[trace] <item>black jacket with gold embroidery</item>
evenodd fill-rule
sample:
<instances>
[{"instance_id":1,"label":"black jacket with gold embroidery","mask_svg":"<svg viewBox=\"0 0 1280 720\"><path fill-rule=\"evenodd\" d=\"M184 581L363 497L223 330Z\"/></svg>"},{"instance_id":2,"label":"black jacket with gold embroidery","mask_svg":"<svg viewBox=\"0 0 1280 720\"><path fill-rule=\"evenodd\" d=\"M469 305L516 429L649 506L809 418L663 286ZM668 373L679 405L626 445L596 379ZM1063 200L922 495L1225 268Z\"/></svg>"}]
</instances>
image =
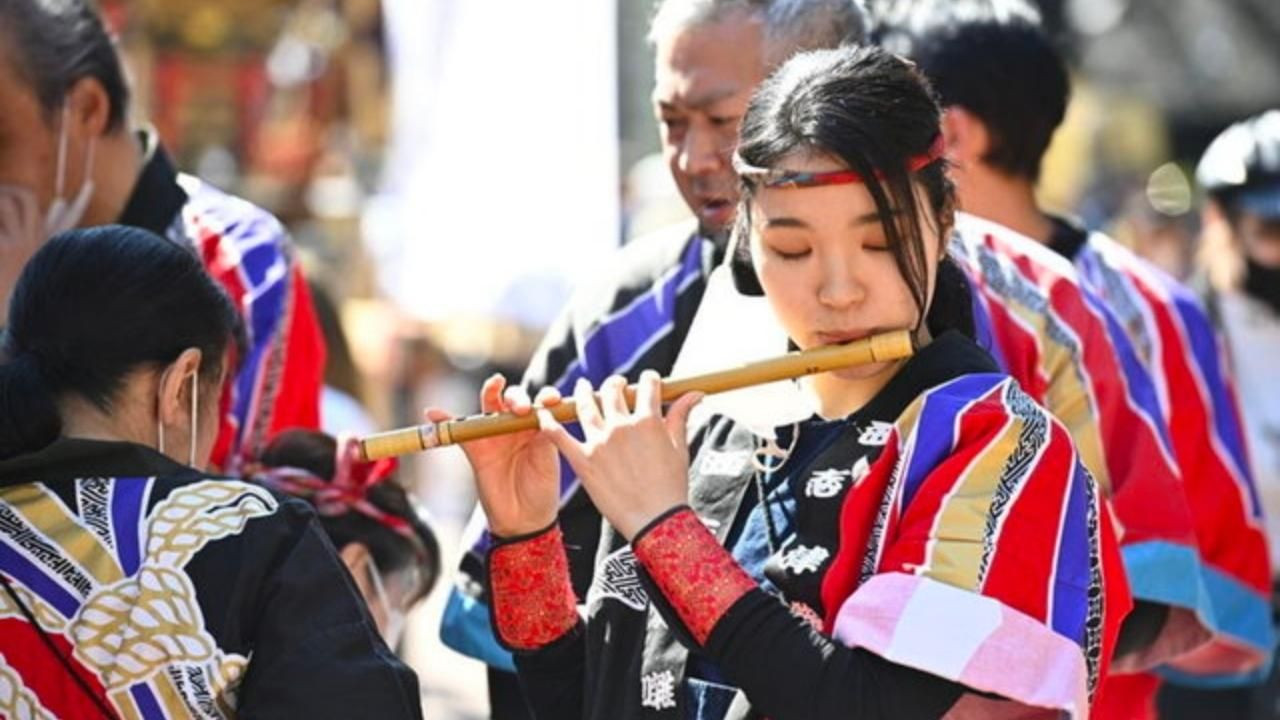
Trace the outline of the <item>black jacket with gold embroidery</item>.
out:
<instances>
[{"instance_id":1,"label":"black jacket with gold embroidery","mask_svg":"<svg viewBox=\"0 0 1280 720\"><path fill-rule=\"evenodd\" d=\"M155 718L344 717L419 718L421 714L416 678L383 644L349 577L309 507L242 481L208 477L140 445L63 438L41 451L0 462L0 576L6 586L0 594L0 684L13 690L0 696L0 717Z\"/></svg>"}]
</instances>

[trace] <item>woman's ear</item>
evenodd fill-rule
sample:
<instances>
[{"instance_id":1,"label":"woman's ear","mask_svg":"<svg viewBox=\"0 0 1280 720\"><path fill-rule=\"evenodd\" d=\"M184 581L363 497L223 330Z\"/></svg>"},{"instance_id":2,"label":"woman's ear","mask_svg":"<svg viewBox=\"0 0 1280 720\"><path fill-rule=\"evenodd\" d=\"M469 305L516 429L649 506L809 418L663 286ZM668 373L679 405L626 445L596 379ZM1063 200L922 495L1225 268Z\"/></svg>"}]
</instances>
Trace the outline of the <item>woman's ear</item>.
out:
<instances>
[{"instance_id":1,"label":"woman's ear","mask_svg":"<svg viewBox=\"0 0 1280 720\"><path fill-rule=\"evenodd\" d=\"M107 132L111 111L110 97L100 81L96 77L86 76L74 82L67 92L66 99L70 121L84 126L85 137L98 137Z\"/></svg>"},{"instance_id":2,"label":"woman's ear","mask_svg":"<svg viewBox=\"0 0 1280 720\"><path fill-rule=\"evenodd\" d=\"M202 352L196 348L188 348L181 353L176 360L161 373L159 384L159 420L167 426L186 426L194 420L188 417L190 412L192 387L192 374L198 378L202 359Z\"/></svg>"}]
</instances>

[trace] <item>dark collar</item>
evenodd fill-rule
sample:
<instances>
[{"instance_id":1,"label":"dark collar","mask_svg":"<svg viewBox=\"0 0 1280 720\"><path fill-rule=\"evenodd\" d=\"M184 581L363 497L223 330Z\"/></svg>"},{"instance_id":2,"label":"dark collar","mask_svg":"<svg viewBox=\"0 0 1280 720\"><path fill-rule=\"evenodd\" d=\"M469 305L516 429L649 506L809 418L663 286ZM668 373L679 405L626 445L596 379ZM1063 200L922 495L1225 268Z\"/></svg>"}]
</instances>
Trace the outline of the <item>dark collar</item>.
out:
<instances>
[{"instance_id":1,"label":"dark collar","mask_svg":"<svg viewBox=\"0 0 1280 720\"><path fill-rule=\"evenodd\" d=\"M134 477L200 475L198 471L180 464L146 446L128 442L116 442L69 438L60 438L41 450L0 461L0 487L41 481L50 482L79 477Z\"/></svg>"},{"instance_id":2,"label":"dark collar","mask_svg":"<svg viewBox=\"0 0 1280 720\"><path fill-rule=\"evenodd\" d=\"M855 414L862 417L890 421L899 417L904 410L924 392L965 374L1001 372L999 367L987 352L969 338L957 331L947 331L935 338L927 345L916 352L873 399Z\"/></svg>"},{"instance_id":3,"label":"dark collar","mask_svg":"<svg viewBox=\"0 0 1280 720\"><path fill-rule=\"evenodd\" d=\"M142 130L138 134L143 147L144 160L142 169L132 193L119 219L119 223L149 230L163 237L189 198L178 182L176 168L153 130Z\"/></svg>"},{"instance_id":4,"label":"dark collar","mask_svg":"<svg viewBox=\"0 0 1280 720\"><path fill-rule=\"evenodd\" d=\"M1081 225L1064 217L1049 215L1049 219L1052 225L1052 229L1048 244L1053 251L1073 262L1077 254L1087 241L1088 233Z\"/></svg>"}]
</instances>

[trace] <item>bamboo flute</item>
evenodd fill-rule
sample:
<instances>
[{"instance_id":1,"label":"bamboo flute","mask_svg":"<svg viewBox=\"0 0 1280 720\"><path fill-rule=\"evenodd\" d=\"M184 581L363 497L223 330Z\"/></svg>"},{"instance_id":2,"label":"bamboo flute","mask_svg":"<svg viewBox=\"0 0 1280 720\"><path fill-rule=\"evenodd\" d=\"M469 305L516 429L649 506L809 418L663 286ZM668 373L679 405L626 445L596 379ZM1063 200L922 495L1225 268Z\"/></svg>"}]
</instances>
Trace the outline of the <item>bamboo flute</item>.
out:
<instances>
[{"instance_id":1,"label":"bamboo flute","mask_svg":"<svg viewBox=\"0 0 1280 720\"><path fill-rule=\"evenodd\" d=\"M795 352L729 369L677 379L663 380L661 396L665 404L688 392L697 391L710 395L762 384L861 365L904 358L912 355L913 349L909 331L899 330L875 335L848 343ZM506 412L477 415L397 429L367 436L359 440L362 457L368 461L417 452L487 437L538 428L538 420L534 413L521 416ZM548 410L561 423L577 420L573 399L566 398ZM629 405L634 405L636 387L628 386L626 394Z\"/></svg>"}]
</instances>

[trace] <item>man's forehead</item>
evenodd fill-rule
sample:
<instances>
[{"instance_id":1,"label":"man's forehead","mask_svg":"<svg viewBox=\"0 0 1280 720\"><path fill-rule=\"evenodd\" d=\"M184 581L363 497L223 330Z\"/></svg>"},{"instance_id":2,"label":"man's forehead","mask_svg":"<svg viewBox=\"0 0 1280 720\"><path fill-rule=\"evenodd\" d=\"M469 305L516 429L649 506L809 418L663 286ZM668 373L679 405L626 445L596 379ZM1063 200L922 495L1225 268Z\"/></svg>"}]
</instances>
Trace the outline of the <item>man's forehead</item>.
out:
<instances>
[{"instance_id":1,"label":"man's forehead","mask_svg":"<svg viewBox=\"0 0 1280 720\"><path fill-rule=\"evenodd\" d=\"M652 100L658 108L669 107L690 110L706 110L720 102L750 91L752 87L743 83L728 81L715 82L713 77L704 82L694 76L655 86Z\"/></svg>"},{"instance_id":2,"label":"man's forehead","mask_svg":"<svg viewBox=\"0 0 1280 720\"><path fill-rule=\"evenodd\" d=\"M762 27L758 20L750 16L735 14L715 21L687 27L666 40L659 42L656 48L654 102L679 105L697 109L742 93L749 94L763 79L762 42Z\"/></svg>"}]
</instances>

